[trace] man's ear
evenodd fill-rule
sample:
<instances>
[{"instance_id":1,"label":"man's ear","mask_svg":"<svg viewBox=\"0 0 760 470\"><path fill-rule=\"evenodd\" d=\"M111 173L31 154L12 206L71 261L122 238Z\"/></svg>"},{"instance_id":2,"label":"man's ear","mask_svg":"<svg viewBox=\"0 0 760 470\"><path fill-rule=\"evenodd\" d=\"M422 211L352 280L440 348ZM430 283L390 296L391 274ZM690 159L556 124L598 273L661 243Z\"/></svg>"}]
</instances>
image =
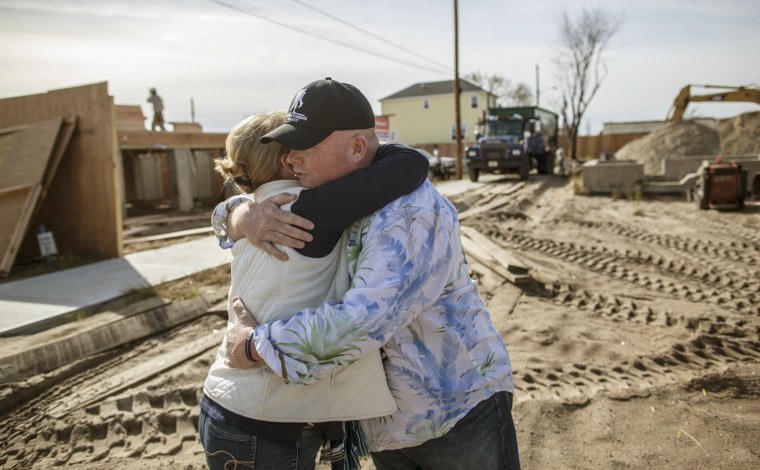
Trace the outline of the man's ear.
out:
<instances>
[{"instance_id":1,"label":"man's ear","mask_svg":"<svg viewBox=\"0 0 760 470\"><path fill-rule=\"evenodd\" d=\"M369 143L367 139L364 135L359 134L353 137L351 143L351 157L352 161L359 163L366 155L369 147Z\"/></svg>"},{"instance_id":2,"label":"man's ear","mask_svg":"<svg viewBox=\"0 0 760 470\"><path fill-rule=\"evenodd\" d=\"M293 167L287 160L288 155L289 154L285 153L281 155L281 164L284 169L284 173L285 172L283 176L292 178L294 174Z\"/></svg>"}]
</instances>

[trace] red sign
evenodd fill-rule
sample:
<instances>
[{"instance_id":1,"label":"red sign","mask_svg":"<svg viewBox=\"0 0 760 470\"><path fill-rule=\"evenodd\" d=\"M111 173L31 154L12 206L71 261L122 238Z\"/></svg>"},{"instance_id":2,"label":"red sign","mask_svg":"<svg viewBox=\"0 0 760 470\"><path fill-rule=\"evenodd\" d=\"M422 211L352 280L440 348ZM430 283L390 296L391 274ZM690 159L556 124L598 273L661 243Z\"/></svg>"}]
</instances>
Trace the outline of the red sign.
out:
<instances>
[{"instance_id":1,"label":"red sign","mask_svg":"<svg viewBox=\"0 0 760 470\"><path fill-rule=\"evenodd\" d=\"M375 127L376 133L380 141L388 141L390 136L389 129L390 131L389 120L389 116L375 116Z\"/></svg>"}]
</instances>

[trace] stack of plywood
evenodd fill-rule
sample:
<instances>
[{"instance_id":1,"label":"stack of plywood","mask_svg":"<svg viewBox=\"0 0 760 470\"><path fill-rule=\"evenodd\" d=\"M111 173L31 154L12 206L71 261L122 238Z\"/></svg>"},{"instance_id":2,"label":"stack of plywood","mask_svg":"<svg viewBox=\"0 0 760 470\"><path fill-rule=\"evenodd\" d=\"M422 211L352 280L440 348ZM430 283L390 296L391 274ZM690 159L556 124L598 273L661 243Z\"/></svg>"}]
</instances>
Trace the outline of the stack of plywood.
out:
<instances>
[{"instance_id":1,"label":"stack of plywood","mask_svg":"<svg viewBox=\"0 0 760 470\"><path fill-rule=\"evenodd\" d=\"M169 123L172 124L174 133L175 132L200 133L204 132L203 131L201 124L197 123L189 122L179 122L173 121Z\"/></svg>"},{"instance_id":2,"label":"stack of plywood","mask_svg":"<svg viewBox=\"0 0 760 470\"><path fill-rule=\"evenodd\" d=\"M119 189L114 101L107 91L107 82L52 91L42 94L0 99L0 222L0 275L7 275L17 255L21 253L30 255L39 254L33 228L43 224L53 233L60 253L101 258L119 257L123 254L121 225L122 221L121 200Z\"/></svg>"},{"instance_id":3,"label":"stack of plywood","mask_svg":"<svg viewBox=\"0 0 760 470\"><path fill-rule=\"evenodd\" d=\"M116 115L117 130L145 130L145 122L146 118L143 113L141 107L137 105L115 105Z\"/></svg>"}]
</instances>

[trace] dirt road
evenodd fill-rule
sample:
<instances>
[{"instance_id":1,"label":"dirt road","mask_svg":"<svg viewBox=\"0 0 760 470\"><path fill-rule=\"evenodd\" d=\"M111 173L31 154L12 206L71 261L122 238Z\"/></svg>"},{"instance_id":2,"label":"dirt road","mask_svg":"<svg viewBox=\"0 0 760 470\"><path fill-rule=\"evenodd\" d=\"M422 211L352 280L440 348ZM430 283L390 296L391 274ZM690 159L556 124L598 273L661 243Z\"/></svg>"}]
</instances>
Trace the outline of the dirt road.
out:
<instances>
[{"instance_id":1,"label":"dirt road","mask_svg":"<svg viewBox=\"0 0 760 470\"><path fill-rule=\"evenodd\" d=\"M701 211L680 200L635 200L574 196L566 179L549 176L533 178L526 183L504 178L452 197L460 212L464 233L481 248L468 253L471 269L511 354L517 386L514 411L524 469L760 468L760 410L760 207L751 204L743 213ZM146 339L23 383L3 384L2 401L13 395L21 403L4 415L0 439L0 463L6 468L48 468L54 466L88 469L206 468L195 428L202 385L224 323L223 317L211 314L162 336ZM494 258L528 266L530 278L518 287L508 281L509 271L492 263ZM210 302L222 299L226 293L223 285L204 291Z\"/></svg>"}]
</instances>

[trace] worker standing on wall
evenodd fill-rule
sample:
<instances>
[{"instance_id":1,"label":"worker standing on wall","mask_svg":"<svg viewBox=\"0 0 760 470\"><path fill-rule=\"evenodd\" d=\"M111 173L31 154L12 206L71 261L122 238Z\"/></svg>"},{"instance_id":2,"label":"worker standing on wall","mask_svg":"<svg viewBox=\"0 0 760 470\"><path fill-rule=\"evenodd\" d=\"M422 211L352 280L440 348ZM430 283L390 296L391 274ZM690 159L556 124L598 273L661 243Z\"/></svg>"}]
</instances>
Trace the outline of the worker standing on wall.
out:
<instances>
[{"instance_id":1,"label":"worker standing on wall","mask_svg":"<svg viewBox=\"0 0 760 470\"><path fill-rule=\"evenodd\" d=\"M151 130L155 131L158 126L162 131L166 131L164 124L163 111L163 101L161 97L157 94L156 88L149 88L150 95L147 100L147 101L153 105L154 112L153 117Z\"/></svg>"}]
</instances>

